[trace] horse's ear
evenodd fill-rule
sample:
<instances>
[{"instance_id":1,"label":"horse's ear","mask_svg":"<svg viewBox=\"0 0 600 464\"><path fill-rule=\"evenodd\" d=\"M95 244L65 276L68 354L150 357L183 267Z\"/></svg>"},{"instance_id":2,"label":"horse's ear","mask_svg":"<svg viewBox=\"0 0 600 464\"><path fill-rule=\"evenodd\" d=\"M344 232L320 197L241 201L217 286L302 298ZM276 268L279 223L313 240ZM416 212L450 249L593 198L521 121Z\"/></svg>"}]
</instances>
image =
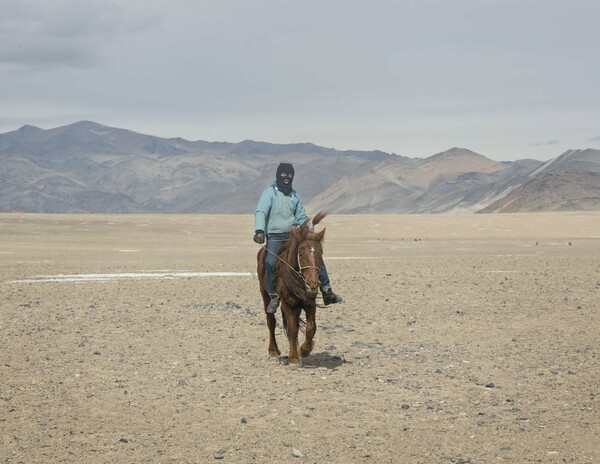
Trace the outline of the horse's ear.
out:
<instances>
[{"instance_id":1,"label":"horse's ear","mask_svg":"<svg viewBox=\"0 0 600 464\"><path fill-rule=\"evenodd\" d=\"M326 227L319 232L315 234L316 237L319 242L321 242L324 238L325 233L326 229Z\"/></svg>"}]
</instances>

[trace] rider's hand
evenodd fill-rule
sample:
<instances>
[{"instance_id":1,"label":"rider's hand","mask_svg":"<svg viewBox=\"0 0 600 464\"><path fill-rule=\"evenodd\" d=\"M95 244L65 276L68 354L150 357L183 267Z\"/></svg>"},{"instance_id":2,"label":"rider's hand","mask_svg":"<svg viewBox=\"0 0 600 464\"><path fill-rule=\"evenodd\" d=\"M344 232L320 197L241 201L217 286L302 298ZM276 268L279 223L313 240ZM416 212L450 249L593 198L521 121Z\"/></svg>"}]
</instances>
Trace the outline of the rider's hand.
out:
<instances>
[{"instance_id":1,"label":"rider's hand","mask_svg":"<svg viewBox=\"0 0 600 464\"><path fill-rule=\"evenodd\" d=\"M257 230L254 235L253 240L258 244L263 244L265 241L265 235L264 231L260 230Z\"/></svg>"}]
</instances>

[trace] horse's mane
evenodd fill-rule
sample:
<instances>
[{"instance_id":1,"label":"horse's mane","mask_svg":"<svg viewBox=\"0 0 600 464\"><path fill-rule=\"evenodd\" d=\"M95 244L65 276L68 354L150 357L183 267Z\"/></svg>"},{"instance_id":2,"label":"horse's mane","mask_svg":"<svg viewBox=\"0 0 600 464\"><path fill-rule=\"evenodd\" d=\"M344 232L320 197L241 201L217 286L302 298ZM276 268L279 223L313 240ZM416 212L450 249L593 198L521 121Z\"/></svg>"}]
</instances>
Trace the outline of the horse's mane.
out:
<instances>
[{"instance_id":1,"label":"horse's mane","mask_svg":"<svg viewBox=\"0 0 600 464\"><path fill-rule=\"evenodd\" d=\"M293 230L289 235L281 250L280 256L282 260L290 266L280 262L277 267L278 275L283 281L287 290L297 298L303 301L307 299L305 286L302 278L299 274L298 261L298 251L300 244L307 240L316 240L321 242L324 230L319 235L307 226L311 219L309 218L298 228ZM326 217L328 213L321 211L315 215L311 222L313 226L318 224Z\"/></svg>"}]
</instances>

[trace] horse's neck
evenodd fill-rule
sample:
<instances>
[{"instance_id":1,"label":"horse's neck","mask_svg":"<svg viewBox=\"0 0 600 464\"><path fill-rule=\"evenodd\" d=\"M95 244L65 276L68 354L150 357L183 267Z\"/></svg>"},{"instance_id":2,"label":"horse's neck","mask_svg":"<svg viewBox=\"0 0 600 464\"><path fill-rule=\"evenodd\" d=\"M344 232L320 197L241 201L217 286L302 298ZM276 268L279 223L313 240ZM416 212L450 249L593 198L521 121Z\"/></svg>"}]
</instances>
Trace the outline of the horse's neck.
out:
<instances>
[{"instance_id":1,"label":"horse's neck","mask_svg":"<svg viewBox=\"0 0 600 464\"><path fill-rule=\"evenodd\" d=\"M297 262L296 255L292 250L288 250L290 251L287 253L282 257L284 261L288 264L290 268L292 268L296 270L297 266Z\"/></svg>"},{"instance_id":2,"label":"horse's neck","mask_svg":"<svg viewBox=\"0 0 600 464\"><path fill-rule=\"evenodd\" d=\"M295 270L297 270L298 265L297 261L297 255L298 251L299 243L294 242L293 244L289 244L289 246L285 247L280 255L280 256L289 266Z\"/></svg>"}]
</instances>

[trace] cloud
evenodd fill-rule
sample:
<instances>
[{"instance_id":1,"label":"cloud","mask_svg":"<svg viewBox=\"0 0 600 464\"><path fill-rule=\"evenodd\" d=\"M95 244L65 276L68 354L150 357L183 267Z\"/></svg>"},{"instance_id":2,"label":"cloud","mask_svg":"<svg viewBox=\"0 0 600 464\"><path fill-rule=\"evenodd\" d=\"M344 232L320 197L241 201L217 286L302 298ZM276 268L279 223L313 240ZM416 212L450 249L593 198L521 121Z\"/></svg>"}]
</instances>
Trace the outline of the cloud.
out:
<instances>
[{"instance_id":1,"label":"cloud","mask_svg":"<svg viewBox=\"0 0 600 464\"><path fill-rule=\"evenodd\" d=\"M531 143L531 146L549 146L556 145L560 143L560 140L549 140L547 141Z\"/></svg>"},{"instance_id":2,"label":"cloud","mask_svg":"<svg viewBox=\"0 0 600 464\"><path fill-rule=\"evenodd\" d=\"M141 15L114 3L97 0L61 0L50 2L42 0L7 0L3 5L0 17L0 70L17 70L48 69L58 67L73 67L77 68L95 66L102 61L102 53L107 43L143 30L152 25L156 18L150 15Z\"/></svg>"},{"instance_id":3,"label":"cloud","mask_svg":"<svg viewBox=\"0 0 600 464\"><path fill-rule=\"evenodd\" d=\"M598 136L593 137L589 140L592 142L600 142L600 135Z\"/></svg>"}]
</instances>

